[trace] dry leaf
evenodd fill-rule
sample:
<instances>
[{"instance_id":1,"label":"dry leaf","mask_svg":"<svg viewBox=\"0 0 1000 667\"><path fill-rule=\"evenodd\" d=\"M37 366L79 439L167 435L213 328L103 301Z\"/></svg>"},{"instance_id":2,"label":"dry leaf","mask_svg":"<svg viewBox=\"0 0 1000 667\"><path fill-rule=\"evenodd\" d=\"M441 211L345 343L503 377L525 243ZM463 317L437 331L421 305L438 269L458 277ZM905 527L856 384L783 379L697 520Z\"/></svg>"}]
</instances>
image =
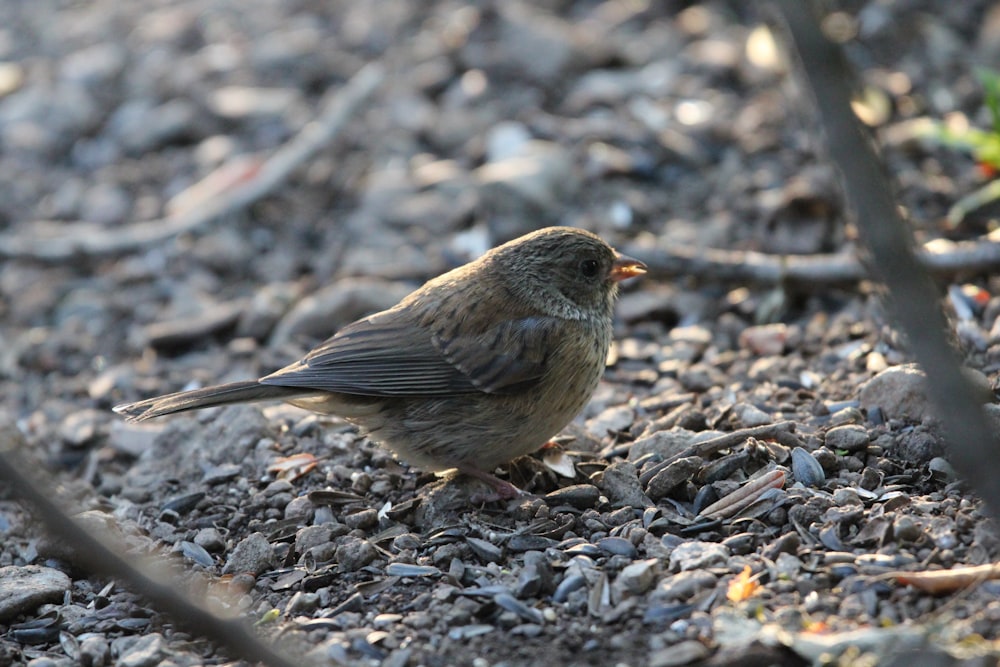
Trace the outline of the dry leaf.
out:
<instances>
[{"instance_id":1,"label":"dry leaf","mask_svg":"<svg viewBox=\"0 0 1000 667\"><path fill-rule=\"evenodd\" d=\"M746 565L740 574L736 575L729 583L727 591L727 599L733 602L739 602L748 599L757 593L760 588L757 578L753 576L750 566Z\"/></svg>"},{"instance_id":2,"label":"dry leaf","mask_svg":"<svg viewBox=\"0 0 1000 667\"><path fill-rule=\"evenodd\" d=\"M268 472L275 474L277 479L284 479L292 482L307 474L316 468L317 464L316 457L308 453L300 453L289 457L279 458L268 466Z\"/></svg>"},{"instance_id":3,"label":"dry leaf","mask_svg":"<svg viewBox=\"0 0 1000 667\"><path fill-rule=\"evenodd\" d=\"M943 594L952 592L975 585L989 579L1000 578L1000 563L982 565L958 567L947 570L942 570L926 572L896 572L888 573L884 576L893 578L898 582L905 585L910 585L923 591L935 594Z\"/></svg>"}]
</instances>

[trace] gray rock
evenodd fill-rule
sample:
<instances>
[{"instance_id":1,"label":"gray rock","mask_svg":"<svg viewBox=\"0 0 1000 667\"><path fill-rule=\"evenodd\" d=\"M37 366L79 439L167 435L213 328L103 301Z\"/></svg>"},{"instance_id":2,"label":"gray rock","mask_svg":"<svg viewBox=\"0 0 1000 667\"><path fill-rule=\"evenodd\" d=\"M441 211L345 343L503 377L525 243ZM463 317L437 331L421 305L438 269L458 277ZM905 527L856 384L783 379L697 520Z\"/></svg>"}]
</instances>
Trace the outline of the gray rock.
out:
<instances>
[{"instance_id":1,"label":"gray rock","mask_svg":"<svg viewBox=\"0 0 1000 667\"><path fill-rule=\"evenodd\" d=\"M686 481L692 479L693 475L700 470L705 462L699 457L693 456L682 458L669 464L650 479L646 486L646 493L652 500L656 501L667 495L675 488Z\"/></svg>"},{"instance_id":2,"label":"gray rock","mask_svg":"<svg viewBox=\"0 0 1000 667\"><path fill-rule=\"evenodd\" d=\"M376 558L378 554L374 546L366 540L355 538L348 538L338 546L335 553L335 558L344 572L353 572L358 570L372 562Z\"/></svg>"},{"instance_id":3,"label":"gray rock","mask_svg":"<svg viewBox=\"0 0 1000 667\"><path fill-rule=\"evenodd\" d=\"M169 654L169 649L163 637L158 633L153 633L139 638L126 650L122 652L116 663L116 667L158 667Z\"/></svg>"},{"instance_id":4,"label":"gray rock","mask_svg":"<svg viewBox=\"0 0 1000 667\"><path fill-rule=\"evenodd\" d=\"M634 441L629 451L628 458L634 461L650 453L659 455L662 459L667 459L684 450L691 445L700 434L684 429L676 427L665 431L658 431Z\"/></svg>"},{"instance_id":5,"label":"gray rock","mask_svg":"<svg viewBox=\"0 0 1000 667\"><path fill-rule=\"evenodd\" d=\"M879 406L886 417L916 422L937 421L936 409L927 394L926 375L916 364L906 364L891 367L881 372L861 386L859 397L861 407L867 411ZM977 397L985 403L993 399L989 380L980 372L973 369L962 368L967 380L973 384L977 393Z\"/></svg>"},{"instance_id":6,"label":"gray rock","mask_svg":"<svg viewBox=\"0 0 1000 667\"><path fill-rule=\"evenodd\" d=\"M869 435L867 429L858 425L845 425L835 427L826 432L825 437L825 445L831 449L838 450L844 450L852 452L861 450L867 447L869 440Z\"/></svg>"},{"instance_id":7,"label":"gray rock","mask_svg":"<svg viewBox=\"0 0 1000 667\"><path fill-rule=\"evenodd\" d=\"M699 570L726 564L730 556L729 550L724 546L718 543L695 541L689 541L679 545L671 552L669 561L671 569L680 571Z\"/></svg>"},{"instance_id":8,"label":"gray rock","mask_svg":"<svg viewBox=\"0 0 1000 667\"><path fill-rule=\"evenodd\" d=\"M597 439L603 438L609 434L627 430L635 420L635 410L630 406L626 404L608 407L595 417L588 419L585 425L587 431Z\"/></svg>"},{"instance_id":9,"label":"gray rock","mask_svg":"<svg viewBox=\"0 0 1000 667\"><path fill-rule=\"evenodd\" d=\"M626 461L616 461L604 470L597 484L608 498L613 507L647 507L653 505L652 501L643 493L637 474L636 466Z\"/></svg>"},{"instance_id":10,"label":"gray rock","mask_svg":"<svg viewBox=\"0 0 1000 667\"><path fill-rule=\"evenodd\" d=\"M212 551L217 552L222 551L225 547L225 539L217 529L213 527L205 528L198 531L193 539L193 542L208 551Z\"/></svg>"},{"instance_id":11,"label":"gray rock","mask_svg":"<svg viewBox=\"0 0 1000 667\"><path fill-rule=\"evenodd\" d=\"M45 603L54 603L62 601L64 595L71 585L71 580L67 575L57 569L33 565L11 566L0 568L0 623L14 618L20 615L30 613Z\"/></svg>"},{"instance_id":12,"label":"gray rock","mask_svg":"<svg viewBox=\"0 0 1000 667\"><path fill-rule=\"evenodd\" d=\"M773 418L767 413L751 404L745 403L739 403L733 406L733 413L741 426L747 428L769 424L773 422Z\"/></svg>"},{"instance_id":13,"label":"gray rock","mask_svg":"<svg viewBox=\"0 0 1000 667\"><path fill-rule=\"evenodd\" d=\"M587 509L595 506L600 498L600 491L597 487L590 484L579 484L561 488L549 493L544 496L545 502L551 506L556 506L565 504L580 509Z\"/></svg>"},{"instance_id":14,"label":"gray rock","mask_svg":"<svg viewBox=\"0 0 1000 667\"><path fill-rule=\"evenodd\" d=\"M248 573L256 576L266 571L274 566L274 552L266 537L261 533L252 533L236 545L229 557L223 569L223 574L233 574Z\"/></svg>"},{"instance_id":15,"label":"gray rock","mask_svg":"<svg viewBox=\"0 0 1000 667\"><path fill-rule=\"evenodd\" d=\"M615 583L619 585L626 591L632 594L639 595L644 594L654 583L656 576L657 559L648 559L634 562L628 565L620 571Z\"/></svg>"},{"instance_id":16,"label":"gray rock","mask_svg":"<svg viewBox=\"0 0 1000 667\"><path fill-rule=\"evenodd\" d=\"M94 667L99 667L110 663L110 648L108 643L104 636L96 635L84 637L80 643L80 662L84 665L90 665Z\"/></svg>"}]
</instances>

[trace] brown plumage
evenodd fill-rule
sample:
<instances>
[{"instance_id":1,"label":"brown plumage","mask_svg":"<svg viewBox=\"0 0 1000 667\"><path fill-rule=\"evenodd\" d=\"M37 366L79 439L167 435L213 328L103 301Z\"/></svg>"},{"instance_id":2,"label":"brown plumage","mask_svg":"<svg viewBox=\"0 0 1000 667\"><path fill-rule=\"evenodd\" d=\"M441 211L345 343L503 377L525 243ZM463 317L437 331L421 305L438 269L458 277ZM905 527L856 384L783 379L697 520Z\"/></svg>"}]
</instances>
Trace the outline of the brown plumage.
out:
<instances>
[{"instance_id":1,"label":"brown plumage","mask_svg":"<svg viewBox=\"0 0 1000 667\"><path fill-rule=\"evenodd\" d=\"M535 450L564 427L587 404L602 374L612 335L613 306L620 280L644 273L643 263L618 254L593 233L555 226L532 233L493 249L474 261L431 280L390 309L351 323L307 354L303 359L260 379L165 395L113 408L133 422L176 412L234 403L274 399L345 418L410 463L431 470L455 468L490 482L502 496L510 496L514 488L489 474L498 465Z\"/></svg>"}]
</instances>

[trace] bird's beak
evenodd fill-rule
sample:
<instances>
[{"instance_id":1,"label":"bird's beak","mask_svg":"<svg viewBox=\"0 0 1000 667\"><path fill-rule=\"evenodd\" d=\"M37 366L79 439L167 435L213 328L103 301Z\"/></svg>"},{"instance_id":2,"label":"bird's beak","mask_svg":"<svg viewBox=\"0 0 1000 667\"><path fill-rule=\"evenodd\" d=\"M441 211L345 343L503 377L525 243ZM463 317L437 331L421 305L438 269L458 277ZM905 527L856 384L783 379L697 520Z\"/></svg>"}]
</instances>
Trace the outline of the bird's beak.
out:
<instances>
[{"instance_id":1,"label":"bird's beak","mask_svg":"<svg viewBox=\"0 0 1000 667\"><path fill-rule=\"evenodd\" d=\"M630 257L616 253L616 258L612 266L610 277L612 281L619 282L623 280L641 275L646 273L647 269L646 265L640 261Z\"/></svg>"}]
</instances>

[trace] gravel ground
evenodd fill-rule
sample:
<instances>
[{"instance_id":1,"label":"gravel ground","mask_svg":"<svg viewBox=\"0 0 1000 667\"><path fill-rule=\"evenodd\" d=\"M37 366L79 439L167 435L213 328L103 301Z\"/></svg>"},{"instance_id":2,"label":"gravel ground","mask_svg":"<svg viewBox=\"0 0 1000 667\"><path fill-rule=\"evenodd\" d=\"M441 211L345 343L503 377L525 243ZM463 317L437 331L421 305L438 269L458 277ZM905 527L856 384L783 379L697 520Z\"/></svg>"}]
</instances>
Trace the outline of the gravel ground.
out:
<instances>
[{"instance_id":1,"label":"gravel ground","mask_svg":"<svg viewBox=\"0 0 1000 667\"><path fill-rule=\"evenodd\" d=\"M501 473L535 496L507 503L469 504L476 483L411 470L342 422L281 405L239 406L131 426L109 411L117 403L184 388L262 375L293 360L344 323L394 303L421 282L506 240L548 224L593 229L617 247L651 253L669 246L803 254L853 252L855 238L812 111L758 6L717 2L331 2L256 0L7 2L0 37L0 432L24 441L25 454L48 470L85 526L115 532L133 555L150 556L219 613L247 618L261 636L318 665L450 665L995 664L1000 633L999 584L981 579L930 593L903 574L993 563L1000 551L997 533L951 468L923 376L883 314L877 289L868 283L778 285L653 275L628 287L621 301L612 360L593 401L552 448L517 461ZM886 161L919 241L975 239L995 228L996 206L975 211L956 227L941 222L953 202L987 181L968 155L915 138L913 123L927 117L989 127L975 65L1000 62L1000 9L986 2L843 2L826 27L839 34L865 85L864 117L878 130ZM0 664L119 666L223 664L233 657L111 579L89 576L63 541L45 536L31 512L0 488ZM268 170L260 160L297 141L358 70L374 61L385 67L377 89L354 106L345 124L263 196L158 239L138 236L229 198ZM1000 358L1000 282L970 271L940 282L957 346L987 398ZM986 406L1000 429L1000 408Z\"/></svg>"}]
</instances>

